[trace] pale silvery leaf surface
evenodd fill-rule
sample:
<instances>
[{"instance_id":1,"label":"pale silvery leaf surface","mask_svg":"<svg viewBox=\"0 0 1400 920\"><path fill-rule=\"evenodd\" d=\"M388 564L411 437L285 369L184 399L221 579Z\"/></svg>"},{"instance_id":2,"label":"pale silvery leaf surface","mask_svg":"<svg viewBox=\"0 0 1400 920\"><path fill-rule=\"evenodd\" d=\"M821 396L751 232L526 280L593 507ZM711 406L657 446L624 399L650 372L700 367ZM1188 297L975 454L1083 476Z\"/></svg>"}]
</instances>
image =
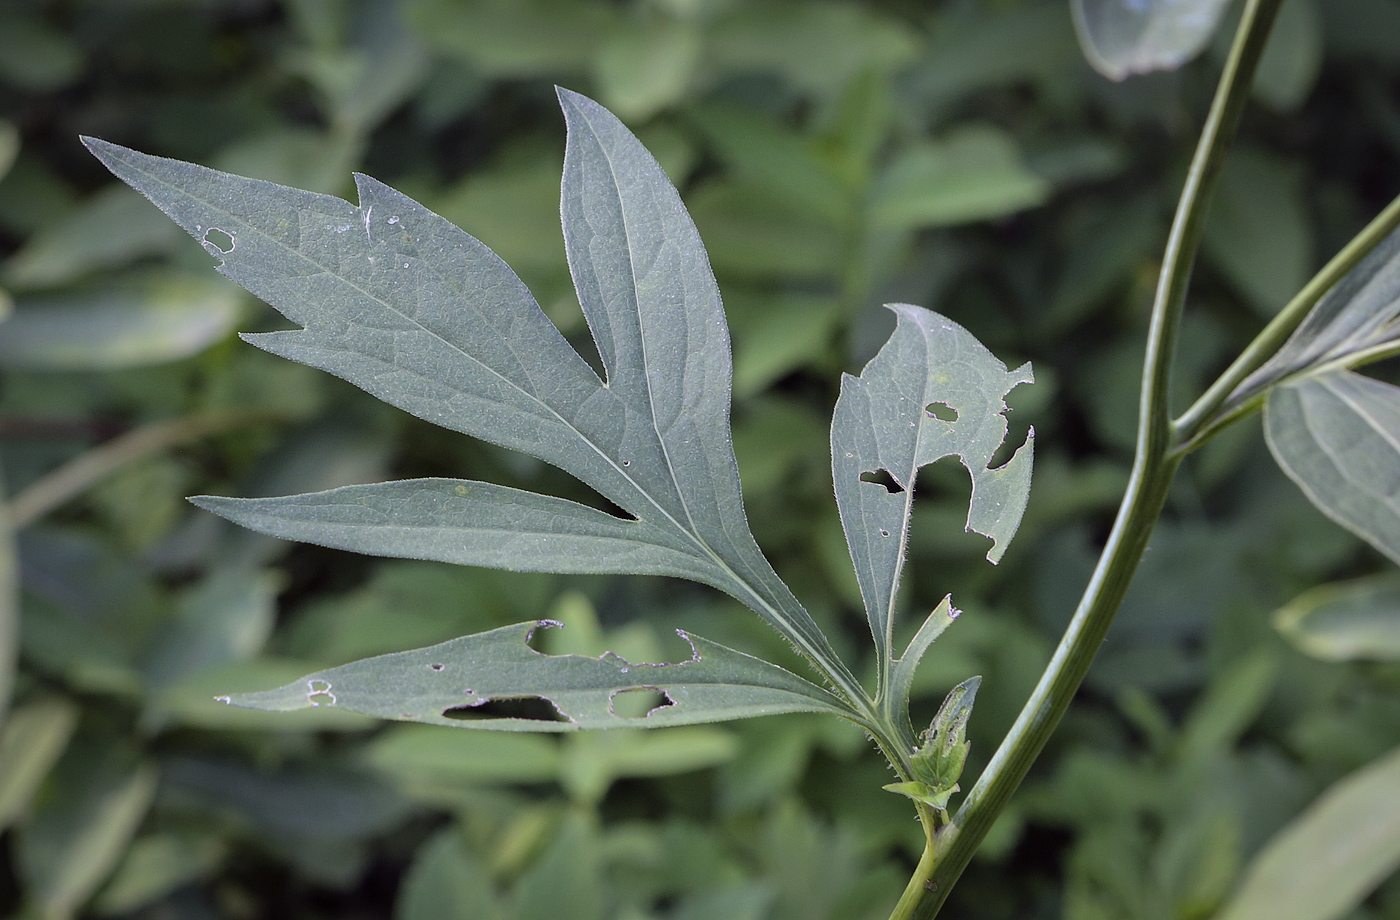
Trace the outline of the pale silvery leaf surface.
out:
<instances>
[{"instance_id":1,"label":"pale silvery leaf surface","mask_svg":"<svg viewBox=\"0 0 1400 920\"><path fill-rule=\"evenodd\" d=\"M1004 396L1016 385L1034 381L1029 364L1011 371L964 328L938 314L916 306L895 303L896 331L858 377L844 374L831 428L833 478L838 507L881 662L888 660L897 591L904 559L916 476L920 468L948 456L958 456L971 475L972 489L967 528L993 539L988 560L999 561L1024 512L1029 493L1034 432L1006 464L993 470L989 464L1008 433ZM892 492L874 479L883 469L900 489ZM947 422L938 413L956 416Z\"/></svg>"},{"instance_id":2,"label":"pale silvery leaf surface","mask_svg":"<svg viewBox=\"0 0 1400 920\"><path fill-rule=\"evenodd\" d=\"M1318 586L1306 592L1275 612L1272 618L1275 628L1299 650L1314 657L1329 661L1375 660L1382 661L1400 661L1400 574L1392 571L1381 575Z\"/></svg>"},{"instance_id":3,"label":"pale silvery leaf surface","mask_svg":"<svg viewBox=\"0 0 1400 920\"><path fill-rule=\"evenodd\" d=\"M1322 512L1400 564L1400 388L1345 370L1312 376L1271 390L1265 408L1266 439L1276 462Z\"/></svg>"},{"instance_id":4,"label":"pale silvery leaf surface","mask_svg":"<svg viewBox=\"0 0 1400 920\"><path fill-rule=\"evenodd\" d=\"M1393 751L1332 785L1302 814L1277 833L1248 865L1241 883L1216 917L1220 920L1325 920L1353 916L1364 900L1400 866L1400 750Z\"/></svg>"},{"instance_id":5,"label":"pale silvery leaf surface","mask_svg":"<svg viewBox=\"0 0 1400 920\"><path fill-rule=\"evenodd\" d=\"M849 675L818 628L770 567L746 527L728 422L731 365L728 333L718 293L699 235L661 167L616 118L585 97L559 90L569 127L562 209L570 266L609 378L604 384L550 322L515 274L482 243L405 196L368 177L356 175L360 206L336 198L252 180L87 139L88 146L114 173L150 198L221 261L220 270L305 328L244 337L270 352L335 373L385 401L439 425L534 455L576 476L648 526L632 535L669 531L663 549L687 546L704 578L753 608L829 674ZM638 574L675 570L636 568ZM581 571L577 557L565 571Z\"/></svg>"},{"instance_id":6,"label":"pale silvery leaf surface","mask_svg":"<svg viewBox=\"0 0 1400 920\"><path fill-rule=\"evenodd\" d=\"M1348 358L1394 342L1400 337L1397 319L1400 315L1400 232L1393 232L1377 245L1322 297L1276 354L1237 387L1234 397L1255 393L1272 384L1329 365L1345 364Z\"/></svg>"},{"instance_id":7,"label":"pale silvery leaf surface","mask_svg":"<svg viewBox=\"0 0 1400 920\"><path fill-rule=\"evenodd\" d=\"M313 673L278 689L225 698L235 706L273 711L289 711L320 706L332 706L381 718L478 729L560 732L588 729L672 726L794 712L827 712L848 716L850 710L833 695L777 666L680 631L695 653L691 660L659 664L631 663L609 652L598 658L574 655L545 655L528 645L533 630L556 623L541 621L517 624L415 650L384 655ZM506 717L473 718L472 709L492 701L544 698L558 711L558 720ZM654 691L664 694L654 709L638 718L614 713L614 697L629 691Z\"/></svg>"},{"instance_id":8,"label":"pale silvery leaf surface","mask_svg":"<svg viewBox=\"0 0 1400 920\"><path fill-rule=\"evenodd\" d=\"M1114 80L1122 80L1133 74L1176 69L1199 53L1211 39L1230 0L1071 0L1071 8L1077 35L1086 58L1101 73Z\"/></svg>"},{"instance_id":9,"label":"pale silvery leaf surface","mask_svg":"<svg viewBox=\"0 0 1400 920\"><path fill-rule=\"evenodd\" d=\"M625 520L572 501L482 482L445 479L419 479L350 486L293 496L253 499L200 496L193 503L250 529L273 536L379 556L418 559L522 571L665 574L713 584L715 567L674 530L641 520Z\"/></svg>"}]
</instances>

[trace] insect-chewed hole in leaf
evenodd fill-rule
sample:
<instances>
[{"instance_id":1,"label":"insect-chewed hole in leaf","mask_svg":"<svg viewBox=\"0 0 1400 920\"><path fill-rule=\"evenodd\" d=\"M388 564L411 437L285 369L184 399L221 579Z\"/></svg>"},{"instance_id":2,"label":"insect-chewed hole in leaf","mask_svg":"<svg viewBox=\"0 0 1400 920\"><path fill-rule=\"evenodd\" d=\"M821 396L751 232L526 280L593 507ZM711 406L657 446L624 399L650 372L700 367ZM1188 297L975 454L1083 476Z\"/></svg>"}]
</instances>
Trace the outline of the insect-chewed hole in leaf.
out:
<instances>
[{"instance_id":1,"label":"insect-chewed hole in leaf","mask_svg":"<svg viewBox=\"0 0 1400 920\"><path fill-rule=\"evenodd\" d=\"M957 410L952 407L945 402L939 401L935 401L925 407L925 412L931 417L949 423L956 422L959 416Z\"/></svg>"},{"instance_id":2,"label":"insect-chewed hole in leaf","mask_svg":"<svg viewBox=\"0 0 1400 920\"><path fill-rule=\"evenodd\" d=\"M1029 427L1013 425L1010 429L1007 436L995 452L989 464L989 468L996 469L1002 466L1011 459L1025 442L1029 434Z\"/></svg>"},{"instance_id":3,"label":"insect-chewed hole in leaf","mask_svg":"<svg viewBox=\"0 0 1400 920\"><path fill-rule=\"evenodd\" d=\"M526 646L538 654L545 655L549 654L544 646L543 635L545 630L552 629L562 629L565 625L558 620L542 619L537 622L535 627L530 630L526 638Z\"/></svg>"},{"instance_id":4,"label":"insect-chewed hole in leaf","mask_svg":"<svg viewBox=\"0 0 1400 920\"><path fill-rule=\"evenodd\" d=\"M880 484L890 493L895 494L902 493L905 489L896 482L890 473L883 468L872 471L863 472L860 477L861 481Z\"/></svg>"},{"instance_id":5,"label":"insect-chewed hole in leaf","mask_svg":"<svg viewBox=\"0 0 1400 920\"><path fill-rule=\"evenodd\" d=\"M538 696L492 698L478 705L453 707L442 711L443 718L461 721L512 719L546 722L568 721L549 699Z\"/></svg>"},{"instance_id":6,"label":"insect-chewed hole in leaf","mask_svg":"<svg viewBox=\"0 0 1400 920\"><path fill-rule=\"evenodd\" d=\"M626 718L644 718L658 711L674 706L675 702L662 689L649 687L619 690L612 694L609 701L609 707L613 714Z\"/></svg>"},{"instance_id":7,"label":"insect-chewed hole in leaf","mask_svg":"<svg viewBox=\"0 0 1400 920\"><path fill-rule=\"evenodd\" d=\"M226 254L232 252L235 246L235 239L233 235L219 228L209 228L202 237L203 241L210 244L221 252Z\"/></svg>"}]
</instances>

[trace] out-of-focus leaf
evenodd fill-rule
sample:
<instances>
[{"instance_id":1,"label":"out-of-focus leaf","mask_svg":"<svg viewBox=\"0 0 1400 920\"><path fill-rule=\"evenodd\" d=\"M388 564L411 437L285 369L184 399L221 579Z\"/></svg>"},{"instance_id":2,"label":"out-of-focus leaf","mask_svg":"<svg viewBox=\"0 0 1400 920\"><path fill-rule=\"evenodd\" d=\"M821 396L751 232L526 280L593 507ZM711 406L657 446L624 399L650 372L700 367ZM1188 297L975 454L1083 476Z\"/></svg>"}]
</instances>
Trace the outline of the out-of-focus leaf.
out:
<instances>
[{"instance_id":1,"label":"out-of-focus leaf","mask_svg":"<svg viewBox=\"0 0 1400 920\"><path fill-rule=\"evenodd\" d=\"M80 75L83 64L83 53L71 37L40 18L38 8L16 3L0 10L0 77L17 86L33 92L50 92L69 84Z\"/></svg>"},{"instance_id":2,"label":"out-of-focus leaf","mask_svg":"<svg viewBox=\"0 0 1400 920\"><path fill-rule=\"evenodd\" d=\"M1271 840L1248 867L1240 887L1217 917L1221 920L1336 920L1351 913L1371 891L1400 865L1400 751L1395 751L1333 785L1308 809Z\"/></svg>"},{"instance_id":3,"label":"out-of-focus leaf","mask_svg":"<svg viewBox=\"0 0 1400 920\"><path fill-rule=\"evenodd\" d=\"M676 20L658 20L615 31L598 50L593 68L601 96L611 110L624 119L642 121L682 99L693 79L701 57L702 35L695 24Z\"/></svg>"},{"instance_id":4,"label":"out-of-focus leaf","mask_svg":"<svg viewBox=\"0 0 1400 920\"><path fill-rule=\"evenodd\" d=\"M1158 204L1154 196L1141 196L1113 208L1083 229L1071 245L1052 293L1042 321L1050 332L1062 332L1082 320L1118 287L1123 286L1133 270L1156 256L1152 249L1163 235Z\"/></svg>"},{"instance_id":5,"label":"out-of-focus leaf","mask_svg":"<svg viewBox=\"0 0 1400 920\"><path fill-rule=\"evenodd\" d=\"M23 589L22 646L25 659L41 672L62 676L73 688L109 693L137 694L142 683L136 664L168 612L161 593L138 564L89 531L34 528L22 534L19 543Z\"/></svg>"},{"instance_id":6,"label":"out-of-focus leaf","mask_svg":"<svg viewBox=\"0 0 1400 920\"><path fill-rule=\"evenodd\" d=\"M829 278L849 257L845 234L773 197L763 189L737 183L716 181L708 183L691 195L689 200L696 221L709 243L709 253L716 270L722 274L768 281L777 278L804 280Z\"/></svg>"},{"instance_id":7,"label":"out-of-focus leaf","mask_svg":"<svg viewBox=\"0 0 1400 920\"><path fill-rule=\"evenodd\" d=\"M407 29L404 21L404 4L400 2L357 4L348 42L343 49L320 45L292 57L293 67L302 72L322 93L331 119L341 131L355 136L370 131L413 90L426 71L427 59L417 35Z\"/></svg>"},{"instance_id":8,"label":"out-of-focus leaf","mask_svg":"<svg viewBox=\"0 0 1400 920\"><path fill-rule=\"evenodd\" d=\"M59 791L26 824L20 842L19 864L36 912L46 920L66 920L75 916L117 866L151 805L159 776L153 764L140 764L133 769L117 770L98 757L89 765L75 765L62 773Z\"/></svg>"},{"instance_id":9,"label":"out-of-focus leaf","mask_svg":"<svg viewBox=\"0 0 1400 920\"><path fill-rule=\"evenodd\" d=\"M9 717L19 671L21 636L21 580L13 505L0 484L0 725ZM0 828L4 827L5 810L0 807ZM4 482L4 467L0 464L0 483Z\"/></svg>"},{"instance_id":10,"label":"out-of-focus leaf","mask_svg":"<svg viewBox=\"0 0 1400 920\"><path fill-rule=\"evenodd\" d=\"M562 201L564 235L575 284L608 377L605 385L553 327L515 275L484 246L412 200L365 176L357 176L362 207L334 198L262 183L88 139L88 146L110 169L145 193L222 261L220 271L267 299L306 328L249 337L266 350L337 373L384 400L442 426L524 451L570 472L643 521L653 521L708 560L714 577L831 675L848 674L826 638L773 571L747 530L728 425L731 365L727 330L714 277L694 225L659 165L615 117L587 98L560 89L568 130Z\"/></svg>"},{"instance_id":11,"label":"out-of-focus leaf","mask_svg":"<svg viewBox=\"0 0 1400 920\"><path fill-rule=\"evenodd\" d=\"M727 762L738 753L739 741L733 734L718 728L707 726L689 726L665 732L626 732L606 735L584 734L570 738L567 756L563 758L560 771L562 782L577 801L592 803L599 801L617 779L664 776L694 771Z\"/></svg>"},{"instance_id":12,"label":"out-of-focus leaf","mask_svg":"<svg viewBox=\"0 0 1400 920\"><path fill-rule=\"evenodd\" d=\"M692 660L671 664L633 664L610 653L599 658L541 655L527 644L538 623L523 623L412 651L386 655L311 674L276 690L233 695L228 700L236 706L280 712L323 707L340 708L380 717L464 728L561 732L587 728L662 727L790 712L815 711L845 714L848 710L829 693L779 667L694 636L682 634L696 652ZM496 700L523 699L547 700L549 714L539 718L482 714L474 718L473 709ZM613 711L614 698L631 691L661 692L656 708L639 717L626 717Z\"/></svg>"},{"instance_id":13,"label":"out-of-focus leaf","mask_svg":"<svg viewBox=\"0 0 1400 920\"><path fill-rule=\"evenodd\" d=\"M986 126L970 126L961 128L937 142L905 147L877 182L870 205L871 219L880 225L908 229L959 224L1001 217L1042 203L1050 192L1047 182L1026 170L1011 138L998 129Z\"/></svg>"},{"instance_id":14,"label":"out-of-focus leaf","mask_svg":"<svg viewBox=\"0 0 1400 920\"><path fill-rule=\"evenodd\" d=\"M364 868L367 841L400 825L409 814L408 802L373 776L336 766L314 768L302 766L279 769L261 769L232 760L203 757L176 756L168 760L163 767L162 798L186 816L206 822L219 819L241 829L243 835L259 843L312 878L336 886L348 886Z\"/></svg>"},{"instance_id":15,"label":"out-of-focus leaf","mask_svg":"<svg viewBox=\"0 0 1400 920\"><path fill-rule=\"evenodd\" d=\"M1198 54L1210 40L1230 0L1071 0L1074 22L1085 56L1098 71L1113 80L1123 80L1129 75L1161 70L1174 70Z\"/></svg>"},{"instance_id":16,"label":"out-of-focus leaf","mask_svg":"<svg viewBox=\"0 0 1400 920\"><path fill-rule=\"evenodd\" d=\"M340 192L348 183L348 172L354 167L360 151L357 143L351 137L298 127L275 130L242 139L222 151L214 162L220 168L236 174L325 193Z\"/></svg>"},{"instance_id":17,"label":"out-of-focus leaf","mask_svg":"<svg viewBox=\"0 0 1400 920\"><path fill-rule=\"evenodd\" d=\"M1307 654L1330 661L1371 660L1400 660L1400 576L1390 574L1325 585L1306 592L1275 612L1272 623L1296 647Z\"/></svg>"},{"instance_id":18,"label":"out-of-focus leaf","mask_svg":"<svg viewBox=\"0 0 1400 920\"><path fill-rule=\"evenodd\" d=\"M1203 243L1208 256L1244 296L1247 302L1264 316L1272 316L1303 286L1312 271L1314 252L1312 221L1302 197L1301 173L1295 165L1248 148L1233 152L1226 166L1208 220Z\"/></svg>"},{"instance_id":19,"label":"out-of-focus leaf","mask_svg":"<svg viewBox=\"0 0 1400 920\"><path fill-rule=\"evenodd\" d=\"M596 829L585 813L571 812L563 817L548 846L535 864L522 875L516 887L512 913L513 920L556 920L565 916L575 920L601 920L604 916L604 898L600 841Z\"/></svg>"},{"instance_id":20,"label":"out-of-focus leaf","mask_svg":"<svg viewBox=\"0 0 1400 920\"><path fill-rule=\"evenodd\" d=\"M1011 372L964 328L933 312L911 305L895 304L898 325L887 343L857 378L844 374L830 432L835 495L881 663L890 660L896 596L903 566L916 477L920 468L947 456L957 456L972 476L972 495L966 528L992 538L988 560L999 561L1023 514L1029 494L1033 446L1030 437L1005 464L992 470L990 463L1007 434L1005 395L1016 385L1034 380L1028 363Z\"/></svg>"},{"instance_id":21,"label":"out-of-focus leaf","mask_svg":"<svg viewBox=\"0 0 1400 920\"><path fill-rule=\"evenodd\" d=\"M408 5L410 19L423 39L441 50L459 57L479 71L498 77L527 77L548 74L563 74L584 69L594 51L607 36L616 32L620 11L615 5L587 0L488 0L467 5L446 0L415 0Z\"/></svg>"},{"instance_id":22,"label":"out-of-focus leaf","mask_svg":"<svg viewBox=\"0 0 1400 920\"><path fill-rule=\"evenodd\" d=\"M21 143L19 129L11 122L0 118L0 181L2 181L9 172L18 154Z\"/></svg>"},{"instance_id":23,"label":"out-of-focus leaf","mask_svg":"<svg viewBox=\"0 0 1400 920\"><path fill-rule=\"evenodd\" d=\"M16 708L9 716L0 739L0 828L8 828L29 808L38 789L63 751L77 723L78 708L63 699L51 698L24 704Z\"/></svg>"},{"instance_id":24,"label":"out-of-focus leaf","mask_svg":"<svg viewBox=\"0 0 1400 920\"><path fill-rule=\"evenodd\" d=\"M1312 91L1320 72L1323 59L1323 25L1318 3L1314 0L1287 0L1282 5L1271 31L1269 41L1259 64L1252 90L1254 97L1277 111L1288 112L1296 110Z\"/></svg>"},{"instance_id":25,"label":"out-of-focus leaf","mask_svg":"<svg viewBox=\"0 0 1400 920\"><path fill-rule=\"evenodd\" d=\"M772 119L735 107L708 105L693 109L689 116L723 160L749 183L795 208L835 226L841 226L855 214L855 190L848 186L828 156L824 156L814 140L784 129Z\"/></svg>"},{"instance_id":26,"label":"out-of-focus leaf","mask_svg":"<svg viewBox=\"0 0 1400 920\"><path fill-rule=\"evenodd\" d=\"M889 72L912 59L918 47L908 25L880 14L871 7L823 0L779 0L760 4L739 4L736 15L724 17L710 29L709 52L714 64L725 70L774 74L805 91L835 94L859 73L871 69Z\"/></svg>"},{"instance_id":27,"label":"out-of-focus leaf","mask_svg":"<svg viewBox=\"0 0 1400 920\"><path fill-rule=\"evenodd\" d=\"M121 184L112 184L54 223L49 224L33 236L4 265L0 280L15 289L45 288L73 282L94 271L122 266L141 258L169 252L180 241L179 228L153 211L142 197Z\"/></svg>"},{"instance_id":28,"label":"out-of-focus leaf","mask_svg":"<svg viewBox=\"0 0 1400 920\"><path fill-rule=\"evenodd\" d=\"M487 871L466 847L459 832L452 827L439 832L418 849L401 885L394 907L394 920L502 920L504 914Z\"/></svg>"},{"instance_id":29,"label":"out-of-focus leaf","mask_svg":"<svg viewBox=\"0 0 1400 920\"><path fill-rule=\"evenodd\" d=\"M383 785L376 777L340 767L263 769L226 759L185 757L172 758L163 771L174 801L189 796L199 799L201 808L213 814L232 814L242 822L300 843L365 838L385 832L404 819L409 807L393 790Z\"/></svg>"},{"instance_id":30,"label":"out-of-focus leaf","mask_svg":"<svg viewBox=\"0 0 1400 920\"><path fill-rule=\"evenodd\" d=\"M517 733L476 733L446 732L431 726L403 725L393 727L377 736L365 751L366 762L377 769L393 775L478 783L534 783L551 781L558 777L561 763L561 750L553 739Z\"/></svg>"},{"instance_id":31,"label":"out-of-focus leaf","mask_svg":"<svg viewBox=\"0 0 1400 920\"><path fill-rule=\"evenodd\" d=\"M743 398L757 393L783 376L824 353L839 319L839 302L830 298L791 295L781 298L766 299L739 314L735 331L735 351L734 390L737 398ZM728 300L733 305L737 299L731 296Z\"/></svg>"},{"instance_id":32,"label":"out-of-focus leaf","mask_svg":"<svg viewBox=\"0 0 1400 920\"><path fill-rule=\"evenodd\" d=\"M760 884L752 884L739 887L732 887L703 891L694 898L681 903L673 916L674 920L762 920L769 915L774 894L768 887Z\"/></svg>"},{"instance_id":33,"label":"out-of-focus leaf","mask_svg":"<svg viewBox=\"0 0 1400 920\"><path fill-rule=\"evenodd\" d=\"M985 88L1037 79L1050 83L1064 81L1083 64L1063 2L1045 2L993 8L941 7L922 60L912 68L907 83L914 97L930 107L949 104Z\"/></svg>"},{"instance_id":34,"label":"out-of-focus leaf","mask_svg":"<svg viewBox=\"0 0 1400 920\"><path fill-rule=\"evenodd\" d=\"M153 687L164 687L200 670L250 658L259 652L271 632L276 615L276 596L283 580L274 572L220 571L215 570L202 583L191 588L182 599L173 622L166 627L151 654L146 670Z\"/></svg>"},{"instance_id":35,"label":"out-of-focus leaf","mask_svg":"<svg viewBox=\"0 0 1400 920\"><path fill-rule=\"evenodd\" d=\"M1245 657L1228 668L1207 689L1184 724L1180 741L1179 759L1183 762L1198 762L1226 753L1257 718L1275 684L1278 673L1278 660L1271 650L1266 649Z\"/></svg>"},{"instance_id":36,"label":"out-of-focus leaf","mask_svg":"<svg viewBox=\"0 0 1400 920\"><path fill-rule=\"evenodd\" d=\"M1400 563L1400 388L1345 370L1309 377L1271 390L1265 406L1266 437L1270 450L1280 466L1322 512L1394 560Z\"/></svg>"},{"instance_id":37,"label":"out-of-focus leaf","mask_svg":"<svg viewBox=\"0 0 1400 920\"><path fill-rule=\"evenodd\" d=\"M73 371L112 370L156 364L190 357L229 334L240 316L242 299L237 291L224 283L198 276L179 274L156 274L121 284L111 283L73 291L21 298L11 318L0 324L0 367Z\"/></svg>"},{"instance_id":38,"label":"out-of-focus leaf","mask_svg":"<svg viewBox=\"0 0 1400 920\"><path fill-rule=\"evenodd\" d=\"M491 169L472 172L434 201L435 209L445 218L466 229L488 246L517 271L529 279L563 274L566 270L559 216L559 178L557 152L523 149L511 151Z\"/></svg>"},{"instance_id":39,"label":"out-of-focus leaf","mask_svg":"<svg viewBox=\"0 0 1400 920\"><path fill-rule=\"evenodd\" d=\"M139 837L133 841L113 876L100 892L92 907L99 915L126 914L146 906L176 889L206 877L222 859L226 850L224 843L214 836L167 832L159 832Z\"/></svg>"},{"instance_id":40,"label":"out-of-focus leaf","mask_svg":"<svg viewBox=\"0 0 1400 920\"><path fill-rule=\"evenodd\" d=\"M1389 38L1400 25L1400 10L1388 0L1334 0L1320 4L1329 52L1342 59L1374 61L1387 64L1396 60L1398 50Z\"/></svg>"}]
</instances>

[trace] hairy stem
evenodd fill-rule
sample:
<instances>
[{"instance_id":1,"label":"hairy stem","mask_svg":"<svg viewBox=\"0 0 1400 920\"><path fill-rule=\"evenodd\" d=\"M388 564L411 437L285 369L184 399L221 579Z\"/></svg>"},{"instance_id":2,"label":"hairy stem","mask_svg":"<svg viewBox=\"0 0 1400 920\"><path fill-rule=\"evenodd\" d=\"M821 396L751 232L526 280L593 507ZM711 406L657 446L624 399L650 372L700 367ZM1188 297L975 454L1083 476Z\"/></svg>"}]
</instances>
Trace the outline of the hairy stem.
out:
<instances>
[{"instance_id":1,"label":"hairy stem","mask_svg":"<svg viewBox=\"0 0 1400 920\"><path fill-rule=\"evenodd\" d=\"M1138 438L1131 477L1110 536L1068 628L1020 715L949 825L932 829L921 812L929 839L928 849L890 920L924 920L934 917L974 852L1030 768L1072 700L1110 626L1148 542L1182 455L1174 450L1169 398L1172 363L1180 320L1208 206L1281 0L1248 0L1190 168L1168 240L1151 316L1142 379Z\"/></svg>"}]
</instances>

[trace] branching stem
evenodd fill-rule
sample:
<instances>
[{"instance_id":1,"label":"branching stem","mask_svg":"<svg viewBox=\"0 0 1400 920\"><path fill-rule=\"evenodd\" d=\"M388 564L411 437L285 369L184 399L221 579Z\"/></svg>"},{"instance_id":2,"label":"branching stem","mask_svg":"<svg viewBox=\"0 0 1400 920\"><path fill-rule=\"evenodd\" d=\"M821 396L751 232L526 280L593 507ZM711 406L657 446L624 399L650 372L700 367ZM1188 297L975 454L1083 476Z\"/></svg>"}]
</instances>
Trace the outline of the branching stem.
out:
<instances>
[{"instance_id":1,"label":"branching stem","mask_svg":"<svg viewBox=\"0 0 1400 920\"><path fill-rule=\"evenodd\" d=\"M1326 264L1272 320L1208 389L1175 423L1175 438L1178 444L1194 450L1212 434L1246 414L1250 408L1258 409L1260 393L1237 389L1279 349L1324 295L1400 224L1400 197L1397 198ZM1360 356L1359 361L1364 362L1370 356Z\"/></svg>"},{"instance_id":2,"label":"branching stem","mask_svg":"<svg viewBox=\"0 0 1400 920\"><path fill-rule=\"evenodd\" d=\"M1107 543L1068 628L1020 715L948 826L933 828L923 813L929 845L890 920L924 920L934 917L974 852L1027 773L1078 690L1126 592L1160 514L1182 454L1176 450L1169 401L1172 363L1182 311L1210 200L1281 0L1248 0L1189 171L1169 237L1151 315L1141 389L1139 429L1132 475Z\"/></svg>"}]
</instances>

